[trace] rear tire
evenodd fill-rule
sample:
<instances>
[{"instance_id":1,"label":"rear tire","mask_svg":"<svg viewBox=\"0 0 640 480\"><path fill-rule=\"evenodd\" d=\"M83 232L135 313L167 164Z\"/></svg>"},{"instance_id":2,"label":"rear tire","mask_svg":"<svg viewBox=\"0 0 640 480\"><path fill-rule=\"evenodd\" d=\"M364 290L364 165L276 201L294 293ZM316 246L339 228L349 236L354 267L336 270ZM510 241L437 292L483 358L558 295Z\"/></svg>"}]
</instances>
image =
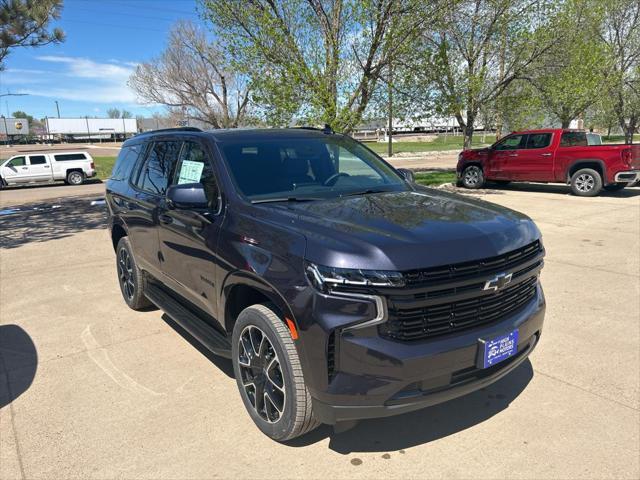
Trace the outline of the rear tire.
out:
<instances>
[{"instance_id":1,"label":"rear tire","mask_svg":"<svg viewBox=\"0 0 640 480\"><path fill-rule=\"evenodd\" d=\"M320 424L313 416L311 397L305 383L297 351L289 330L270 304L259 304L248 307L241 312L234 326L232 340L232 359L235 376L242 400L249 414L256 425L264 434L277 441L286 441L307 433L315 428Z\"/></svg>"},{"instance_id":2,"label":"rear tire","mask_svg":"<svg viewBox=\"0 0 640 480\"><path fill-rule=\"evenodd\" d=\"M613 184L607 185L603 187L605 191L613 192L622 190L629 185L628 183L624 182L619 182Z\"/></svg>"},{"instance_id":3,"label":"rear tire","mask_svg":"<svg viewBox=\"0 0 640 480\"><path fill-rule=\"evenodd\" d=\"M482 169L476 165L470 165L463 170L461 179L463 187L470 189L478 189L484 187L485 181Z\"/></svg>"},{"instance_id":4,"label":"rear tire","mask_svg":"<svg viewBox=\"0 0 640 480\"><path fill-rule=\"evenodd\" d=\"M83 172L76 171L72 171L67 174L67 176L66 180L68 184L73 185L80 185L84 184L85 176Z\"/></svg>"},{"instance_id":5,"label":"rear tire","mask_svg":"<svg viewBox=\"0 0 640 480\"><path fill-rule=\"evenodd\" d=\"M574 195L586 197L591 197L596 196L601 192L603 183L600 174L594 170L589 168L585 168L577 171L572 175L570 185L571 183L571 189Z\"/></svg>"},{"instance_id":6,"label":"rear tire","mask_svg":"<svg viewBox=\"0 0 640 480\"><path fill-rule=\"evenodd\" d=\"M116 264L119 283L122 295L125 301L130 308L137 311L148 308L153 304L144 296L144 278L142 272L138 267L135 261L130 243L126 236L120 239L116 248Z\"/></svg>"}]
</instances>

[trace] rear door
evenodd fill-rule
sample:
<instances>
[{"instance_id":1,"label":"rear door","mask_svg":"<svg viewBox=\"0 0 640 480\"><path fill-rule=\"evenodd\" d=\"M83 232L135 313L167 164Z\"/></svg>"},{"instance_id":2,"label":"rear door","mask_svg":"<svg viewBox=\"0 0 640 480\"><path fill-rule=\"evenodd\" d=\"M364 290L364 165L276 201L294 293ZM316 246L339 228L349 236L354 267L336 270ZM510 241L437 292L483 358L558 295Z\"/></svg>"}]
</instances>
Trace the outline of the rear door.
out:
<instances>
[{"instance_id":1,"label":"rear door","mask_svg":"<svg viewBox=\"0 0 640 480\"><path fill-rule=\"evenodd\" d=\"M159 227L160 245L163 273L174 285L181 295L212 316L216 318L217 298L215 281L218 258L217 246L219 233L223 218L219 185L214 169L214 158L206 144L195 138L190 138L184 141L171 184L200 183L204 185L210 207L199 211L191 209L187 210L170 208L164 202L159 209Z\"/></svg>"},{"instance_id":2,"label":"rear door","mask_svg":"<svg viewBox=\"0 0 640 480\"><path fill-rule=\"evenodd\" d=\"M553 180L554 154L554 150L552 147L552 138L553 134L549 132L529 134L524 148L518 149L516 157L512 157L509 162L511 179L514 180L547 182Z\"/></svg>"},{"instance_id":3,"label":"rear door","mask_svg":"<svg viewBox=\"0 0 640 480\"><path fill-rule=\"evenodd\" d=\"M521 149L526 145L527 139L527 134L510 134L492 147L490 153L488 179L513 180L513 173L517 168L516 160L518 157Z\"/></svg>"},{"instance_id":4,"label":"rear door","mask_svg":"<svg viewBox=\"0 0 640 480\"><path fill-rule=\"evenodd\" d=\"M155 276L161 276L159 240L158 233L158 208L163 199L176 162L181 144L177 139L165 139L152 142L147 148L146 157L134 175L132 192L125 205L126 211L124 217L128 227L129 239L133 247L136 260L142 268L150 272Z\"/></svg>"},{"instance_id":5,"label":"rear door","mask_svg":"<svg viewBox=\"0 0 640 480\"><path fill-rule=\"evenodd\" d=\"M48 156L44 154L34 154L28 156L29 172L32 181L42 182L52 181L52 172L50 162Z\"/></svg>"}]
</instances>

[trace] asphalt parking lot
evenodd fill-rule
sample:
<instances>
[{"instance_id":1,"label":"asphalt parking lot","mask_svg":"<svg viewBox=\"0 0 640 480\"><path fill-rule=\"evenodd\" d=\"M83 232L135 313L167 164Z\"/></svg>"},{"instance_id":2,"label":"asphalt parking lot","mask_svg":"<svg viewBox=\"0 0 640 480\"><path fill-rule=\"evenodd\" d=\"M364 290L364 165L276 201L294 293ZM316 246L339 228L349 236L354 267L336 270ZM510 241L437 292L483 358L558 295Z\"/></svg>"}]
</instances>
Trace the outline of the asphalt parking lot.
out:
<instances>
[{"instance_id":1,"label":"asphalt parking lot","mask_svg":"<svg viewBox=\"0 0 640 480\"><path fill-rule=\"evenodd\" d=\"M18 211L0 216L0 478L455 478L640 478L640 187L589 199L573 197L565 186L517 185L505 189L472 194L531 215L543 232L547 255L543 281L548 304L545 327L540 343L530 360L493 386L442 405L396 417L367 421L340 435L327 426L289 444L275 444L254 427L241 402L229 363L198 348L161 311L133 312L122 301L116 280L114 254L104 226L104 207L90 204L90 197L62 202L20 206Z\"/></svg>"}]
</instances>

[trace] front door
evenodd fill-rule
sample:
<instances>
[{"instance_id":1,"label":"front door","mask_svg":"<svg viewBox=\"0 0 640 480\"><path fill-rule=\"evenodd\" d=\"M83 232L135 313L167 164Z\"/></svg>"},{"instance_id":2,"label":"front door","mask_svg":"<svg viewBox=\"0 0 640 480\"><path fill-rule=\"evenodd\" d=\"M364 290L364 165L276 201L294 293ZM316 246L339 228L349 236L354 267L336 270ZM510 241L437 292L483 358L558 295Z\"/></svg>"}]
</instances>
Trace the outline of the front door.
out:
<instances>
[{"instance_id":1,"label":"front door","mask_svg":"<svg viewBox=\"0 0 640 480\"><path fill-rule=\"evenodd\" d=\"M216 271L217 267L217 242L223 218L220 193L214 170L213 158L207 146L196 139L184 141L171 184L194 183L203 183L209 202L209 208L201 210L169 208L166 202L159 208L159 232L163 274L177 285L180 294L213 317L217 317Z\"/></svg>"},{"instance_id":2,"label":"front door","mask_svg":"<svg viewBox=\"0 0 640 480\"><path fill-rule=\"evenodd\" d=\"M51 181L52 177L51 166L46 155L41 154L41 155L28 155L29 173L32 181L39 182L44 182Z\"/></svg>"},{"instance_id":3,"label":"front door","mask_svg":"<svg viewBox=\"0 0 640 480\"><path fill-rule=\"evenodd\" d=\"M553 181L554 152L551 147L552 133L533 133L528 135L528 139L525 148L517 150L518 156L514 159L511 170L513 180L532 181L538 181L542 182Z\"/></svg>"},{"instance_id":4,"label":"front door","mask_svg":"<svg viewBox=\"0 0 640 480\"><path fill-rule=\"evenodd\" d=\"M137 174L134 184L135 190L131 198L126 199L126 213L124 217L128 227L129 239L133 247L136 260L142 268L150 272L155 276L161 276L160 256L158 226L158 208L164 197L181 145L181 141L155 141L147 149L146 158Z\"/></svg>"},{"instance_id":5,"label":"front door","mask_svg":"<svg viewBox=\"0 0 640 480\"><path fill-rule=\"evenodd\" d=\"M490 168L489 179L512 180L514 171L517 169L517 161L521 150L526 144L527 138L527 134L513 134L506 137L492 147L490 154Z\"/></svg>"},{"instance_id":6,"label":"front door","mask_svg":"<svg viewBox=\"0 0 640 480\"><path fill-rule=\"evenodd\" d=\"M13 158L3 166L1 174L2 178L8 183L20 183L29 181L29 169L25 155Z\"/></svg>"}]
</instances>

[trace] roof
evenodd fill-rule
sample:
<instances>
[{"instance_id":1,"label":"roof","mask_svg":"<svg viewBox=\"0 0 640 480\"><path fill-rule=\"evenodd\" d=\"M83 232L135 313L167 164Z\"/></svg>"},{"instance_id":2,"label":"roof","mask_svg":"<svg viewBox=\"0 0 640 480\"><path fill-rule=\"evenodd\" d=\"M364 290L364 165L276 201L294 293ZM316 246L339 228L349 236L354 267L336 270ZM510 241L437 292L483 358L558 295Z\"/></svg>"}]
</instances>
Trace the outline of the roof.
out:
<instances>
[{"instance_id":1,"label":"roof","mask_svg":"<svg viewBox=\"0 0 640 480\"><path fill-rule=\"evenodd\" d=\"M182 134L186 134L211 137L215 141L223 142L232 141L262 140L271 139L275 137L302 138L307 138L320 137L326 134L326 130L318 129L309 127L293 128L281 128L277 129L265 128L255 128L245 129L241 128L233 129L219 129L203 131L197 128L189 127L183 127L179 128L175 128L155 130L142 133L130 138L126 143L130 144L140 140L152 137L156 135Z\"/></svg>"}]
</instances>

